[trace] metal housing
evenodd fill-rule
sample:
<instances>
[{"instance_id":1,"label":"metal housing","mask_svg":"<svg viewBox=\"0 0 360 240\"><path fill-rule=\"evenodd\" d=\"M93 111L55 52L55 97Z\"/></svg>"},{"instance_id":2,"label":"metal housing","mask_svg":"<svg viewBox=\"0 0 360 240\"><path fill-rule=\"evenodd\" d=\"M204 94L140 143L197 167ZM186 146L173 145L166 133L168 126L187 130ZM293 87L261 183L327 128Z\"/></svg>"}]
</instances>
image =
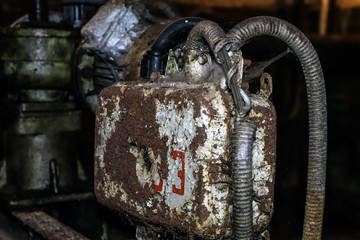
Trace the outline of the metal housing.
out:
<instances>
[{"instance_id":1,"label":"metal housing","mask_svg":"<svg viewBox=\"0 0 360 240\"><path fill-rule=\"evenodd\" d=\"M208 238L221 238L232 235L231 216L232 211L230 157L230 138L233 126L232 112L233 108L231 96L217 85L212 83L190 84L182 82L157 82L153 83L135 82L119 82L105 89L100 93L96 119L95 146L95 192L99 201L110 208L132 215L144 221L160 224L168 228L182 231ZM268 238L267 228L273 211L273 195L275 163L276 116L273 106L261 91L259 95L251 95L252 109L249 115L258 125L253 151L253 177L254 183L253 218L255 235Z\"/></svg>"}]
</instances>

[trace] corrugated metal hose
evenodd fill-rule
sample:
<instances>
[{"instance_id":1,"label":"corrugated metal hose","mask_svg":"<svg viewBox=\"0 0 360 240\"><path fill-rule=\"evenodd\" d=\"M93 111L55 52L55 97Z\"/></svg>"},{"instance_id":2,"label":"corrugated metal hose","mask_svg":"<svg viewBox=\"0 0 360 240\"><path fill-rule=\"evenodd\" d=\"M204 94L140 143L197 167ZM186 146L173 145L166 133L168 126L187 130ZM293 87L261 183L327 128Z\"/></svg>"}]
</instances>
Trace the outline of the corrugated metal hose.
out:
<instances>
[{"instance_id":1,"label":"corrugated metal hose","mask_svg":"<svg viewBox=\"0 0 360 240\"><path fill-rule=\"evenodd\" d=\"M300 62L302 67L306 83L307 89L309 112L309 146L307 188L305 212L303 231L303 240L316 239L321 239L323 215L325 196L326 163L327 143L327 112L325 87L323 74L319 59L314 48L306 36L293 25L283 20L274 17L265 16L251 18L239 23L222 39L223 33L215 23L208 21L201 22L191 30L187 42L187 46L191 49L197 49L202 48L201 44L205 40L214 52L214 46L221 41L232 43L232 50L238 50L250 40L255 37L265 35L275 37L283 41L289 46ZM236 119L235 123L234 134L232 139L233 149L234 183L236 186L237 179L251 176L251 148L253 141L253 136L255 129L249 121ZM235 207L233 217L235 222L234 231L234 239L252 239L252 227L251 204L249 204L249 196L251 200L251 191L248 191L249 186L242 186L238 185L239 194L235 193L234 202ZM246 171L242 167L247 167ZM242 176L244 170L246 174Z\"/></svg>"},{"instance_id":2,"label":"corrugated metal hose","mask_svg":"<svg viewBox=\"0 0 360 240\"><path fill-rule=\"evenodd\" d=\"M251 39L258 36L266 35L278 38L286 43L293 51L301 64L305 79L307 88L309 115L309 147L308 164L307 187L305 214L302 240L308 240L321 239L323 215L325 196L326 163L327 145L327 113L324 77L318 56L314 48L306 36L299 30L290 23L274 17L263 16L251 18L239 23L226 36L237 50Z\"/></svg>"}]
</instances>

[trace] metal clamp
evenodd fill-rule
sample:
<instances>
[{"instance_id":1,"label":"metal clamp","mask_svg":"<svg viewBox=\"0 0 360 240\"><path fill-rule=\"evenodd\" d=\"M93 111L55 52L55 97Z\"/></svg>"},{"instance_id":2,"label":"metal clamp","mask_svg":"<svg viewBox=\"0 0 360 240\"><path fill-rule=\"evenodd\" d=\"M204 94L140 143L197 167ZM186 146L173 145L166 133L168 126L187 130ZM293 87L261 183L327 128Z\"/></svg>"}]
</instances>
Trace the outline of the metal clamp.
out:
<instances>
[{"instance_id":1,"label":"metal clamp","mask_svg":"<svg viewBox=\"0 0 360 240\"><path fill-rule=\"evenodd\" d=\"M250 109L251 105L250 100L246 93L240 88L239 84L241 84L243 75L243 67L244 61L242 56L241 51L235 53L236 55L234 64L230 57L226 47L226 40L218 42L214 49L218 52L217 57L218 55L218 62L222 65L223 69L226 74L227 82L228 87L229 87L232 94L236 110L240 115L246 114Z\"/></svg>"}]
</instances>

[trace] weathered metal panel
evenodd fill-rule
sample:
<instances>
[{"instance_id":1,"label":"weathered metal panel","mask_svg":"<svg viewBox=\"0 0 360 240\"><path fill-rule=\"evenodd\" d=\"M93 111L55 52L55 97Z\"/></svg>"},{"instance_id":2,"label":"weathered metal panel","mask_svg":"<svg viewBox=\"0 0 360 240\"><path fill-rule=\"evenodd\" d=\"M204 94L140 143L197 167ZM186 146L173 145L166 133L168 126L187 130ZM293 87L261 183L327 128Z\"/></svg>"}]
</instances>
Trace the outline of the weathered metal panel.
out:
<instances>
[{"instance_id":1,"label":"weathered metal panel","mask_svg":"<svg viewBox=\"0 0 360 240\"><path fill-rule=\"evenodd\" d=\"M0 191L8 194L21 193L36 190L57 192L58 189L62 190L71 188L77 180L77 138L82 126L82 114L79 110L75 110L76 105L71 103L51 103L29 103L17 104L8 108L13 111L19 110L18 115L13 116L9 122L3 136L7 140L3 142L4 156L6 163L1 167L4 180L0 182ZM49 113L49 109L55 110Z\"/></svg>"},{"instance_id":2,"label":"weathered metal panel","mask_svg":"<svg viewBox=\"0 0 360 240\"><path fill-rule=\"evenodd\" d=\"M76 43L80 41L80 37L77 31L33 28L0 28L0 45L5 47L0 47L0 76L3 83L9 86L24 89L65 89L71 87L71 59Z\"/></svg>"},{"instance_id":3,"label":"weathered metal panel","mask_svg":"<svg viewBox=\"0 0 360 240\"><path fill-rule=\"evenodd\" d=\"M266 231L271 220L273 212L273 208L275 176L276 148L276 115L274 107L270 101L258 95L251 95L250 97L252 105L249 115L249 117L253 119L257 125L257 129L252 151L253 187L254 191L253 202L253 224L255 233L263 234L264 239L270 239Z\"/></svg>"},{"instance_id":4,"label":"weathered metal panel","mask_svg":"<svg viewBox=\"0 0 360 240\"><path fill-rule=\"evenodd\" d=\"M231 116L232 106L232 98L216 84L158 83L122 82L105 89L100 93L96 119L95 156L95 190L98 200L108 207L130 214L140 219L209 238L219 238L231 235L231 214L232 210L231 195L231 178L229 141L233 125ZM274 149L265 144L275 128L269 126L275 122L275 114L268 101L255 95L254 108L250 114L260 127L256 136L257 145L254 149L254 166L262 170L253 171L255 196L253 205L255 230L261 232L265 230L271 217L274 174ZM273 120L264 120L271 115Z\"/></svg>"}]
</instances>

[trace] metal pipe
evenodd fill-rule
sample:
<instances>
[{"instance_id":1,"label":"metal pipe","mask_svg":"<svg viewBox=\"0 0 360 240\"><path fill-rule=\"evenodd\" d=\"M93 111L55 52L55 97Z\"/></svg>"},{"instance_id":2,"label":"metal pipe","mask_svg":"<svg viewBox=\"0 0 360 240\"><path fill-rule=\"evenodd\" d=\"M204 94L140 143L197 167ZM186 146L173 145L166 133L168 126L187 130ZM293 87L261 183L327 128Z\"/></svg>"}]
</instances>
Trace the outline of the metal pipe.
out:
<instances>
[{"instance_id":1,"label":"metal pipe","mask_svg":"<svg viewBox=\"0 0 360 240\"><path fill-rule=\"evenodd\" d=\"M24 206L41 205L57 203L63 202L74 201L79 201L85 199L93 199L94 197L94 193L92 192L84 192L86 193L81 193L63 194L53 195L40 197L32 198L28 198L13 200L9 201L9 205L12 206Z\"/></svg>"},{"instance_id":2,"label":"metal pipe","mask_svg":"<svg viewBox=\"0 0 360 240\"><path fill-rule=\"evenodd\" d=\"M65 239L82 240L88 240L88 238L79 233L58 221L44 212L40 211L31 211L27 212L13 211L12 214L13 215L34 230L40 234L45 238L51 240L61 240Z\"/></svg>"},{"instance_id":3,"label":"metal pipe","mask_svg":"<svg viewBox=\"0 0 360 240\"><path fill-rule=\"evenodd\" d=\"M327 29L328 18L329 8L329 0L321 0L320 14L319 23L319 34L323 36L326 35Z\"/></svg>"},{"instance_id":4,"label":"metal pipe","mask_svg":"<svg viewBox=\"0 0 360 240\"><path fill-rule=\"evenodd\" d=\"M238 113L238 117L235 119L234 132L231 138L232 173L232 181L234 197L233 198L233 237L237 240L253 240L253 225L252 194L253 190L252 175L252 150L256 129L256 125L248 119L241 117Z\"/></svg>"},{"instance_id":5,"label":"metal pipe","mask_svg":"<svg viewBox=\"0 0 360 240\"><path fill-rule=\"evenodd\" d=\"M233 47L239 49L251 39L258 36L266 35L278 38L286 43L292 50L300 61L306 82L308 98L309 114L309 147L308 166L307 189L304 224L303 229L303 240L314 239L321 239L323 215L325 196L326 163L327 141L327 112L325 87L323 74L320 62L313 46L303 33L290 23L274 17L265 16L251 18L239 23L227 35L228 39L233 43Z\"/></svg>"}]
</instances>

